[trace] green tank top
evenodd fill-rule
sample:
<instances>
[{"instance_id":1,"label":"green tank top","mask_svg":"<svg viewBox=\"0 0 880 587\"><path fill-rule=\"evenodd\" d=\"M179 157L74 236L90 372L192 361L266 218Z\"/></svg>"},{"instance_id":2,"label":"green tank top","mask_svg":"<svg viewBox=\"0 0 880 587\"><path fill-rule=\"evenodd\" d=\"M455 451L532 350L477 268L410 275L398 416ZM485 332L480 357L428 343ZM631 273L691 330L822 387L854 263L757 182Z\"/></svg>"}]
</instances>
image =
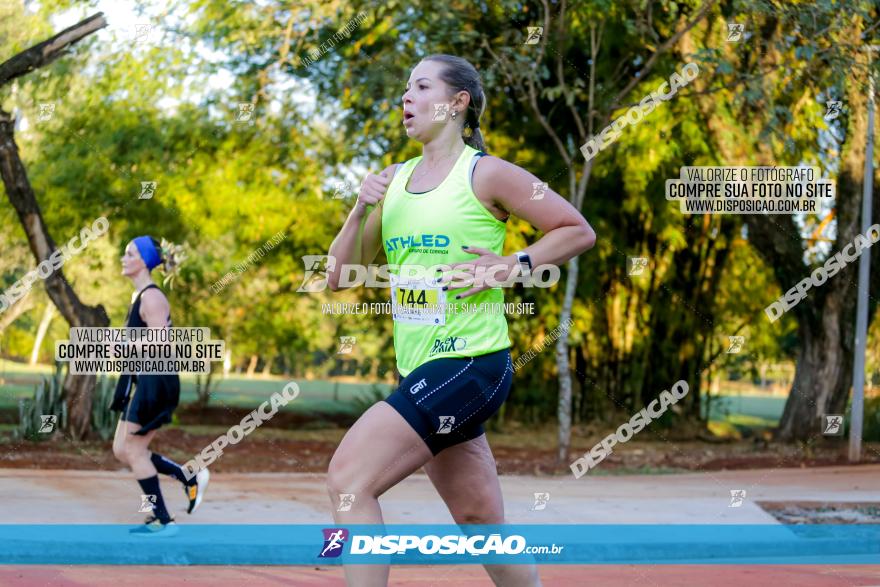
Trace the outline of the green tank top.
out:
<instances>
[{"instance_id":1,"label":"green tank top","mask_svg":"<svg viewBox=\"0 0 880 587\"><path fill-rule=\"evenodd\" d=\"M438 358L478 356L510 347L507 323L503 310L504 294L499 286L458 300L453 297L471 288L440 290L441 286L432 286L429 281L435 277L435 266L471 261L479 256L463 251L462 245L485 248L501 256L507 225L493 216L477 198L472 189L470 179L470 163L478 151L467 145L447 176L434 190L416 195L405 190L413 170L422 157L416 157L399 166L386 192L382 213L382 240L389 265L394 321L394 343L398 370L403 377L424 363ZM418 266L426 279L412 278Z\"/></svg>"}]
</instances>

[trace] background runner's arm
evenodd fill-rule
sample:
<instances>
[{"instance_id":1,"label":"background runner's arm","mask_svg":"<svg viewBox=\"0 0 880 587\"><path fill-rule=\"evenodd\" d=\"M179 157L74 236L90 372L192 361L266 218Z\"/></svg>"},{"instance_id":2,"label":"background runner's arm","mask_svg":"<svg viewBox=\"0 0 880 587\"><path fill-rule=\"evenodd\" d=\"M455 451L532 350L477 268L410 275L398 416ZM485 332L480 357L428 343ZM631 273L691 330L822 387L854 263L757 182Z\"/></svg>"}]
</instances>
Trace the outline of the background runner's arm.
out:
<instances>
[{"instance_id":1,"label":"background runner's arm","mask_svg":"<svg viewBox=\"0 0 880 587\"><path fill-rule=\"evenodd\" d=\"M158 289L150 288L142 293L141 298L140 311L140 315L146 324L148 328L163 328L169 326L170 306L166 298Z\"/></svg>"},{"instance_id":2,"label":"background runner's arm","mask_svg":"<svg viewBox=\"0 0 880 587\"><path fill-rule=\"evenodd\" d=\"M142 293L139 313L141 318L146 324L146 328L164 328L169 326L170 316L170 306L167 299L161 291L155 288L149 288ZM139 348L150 344L146 340L137 340L139 341L131 344Z\"/></svg>"},{"instance_id":3,"label":"background runner's arm","mask_svg":"<svg viewBox=\"0 0 880 587\"><path fill-rule=\"evenodd\" d=\"M330 247L328 255L336 259L332 271L328 271L328 286L333 292L346 288L338 286L343 265L352 264L366 265L374 260L381 245L381 225L382 199L393 175L396 163L384 169L378 176L369 173L362 186L361 192L345 223Z\"/></svg>"}]
</instances>

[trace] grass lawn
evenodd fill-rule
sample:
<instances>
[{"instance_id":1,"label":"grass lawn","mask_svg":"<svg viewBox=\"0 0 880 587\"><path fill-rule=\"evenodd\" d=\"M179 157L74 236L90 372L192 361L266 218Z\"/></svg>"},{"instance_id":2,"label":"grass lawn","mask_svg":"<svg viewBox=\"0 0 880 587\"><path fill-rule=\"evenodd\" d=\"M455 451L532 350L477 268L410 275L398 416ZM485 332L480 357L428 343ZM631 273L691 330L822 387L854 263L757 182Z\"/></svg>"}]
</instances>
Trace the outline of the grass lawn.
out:
<instances>
[{"instance_id":1,"label":"grass lawn","mask_svg":"<svg viewBox=\"0 0 880 587\"><path fill-rule=\"evenodd\" d=\"M710 420L721 430L749 427L771 427L776 424L783 410L786 398L726 391L722 388L721 395L712 398ZM295 412L352 413L357 411L356 398L372 398L374 385L317 380L295 380L300 389L300 395L297 400L288 404L282 409ZM212 396L209 405L243 408L254 408L284 387L290 380L276 376L249 378L233 374L226 378L216 378L212 384ZM51 377L54 369L46 364L33 366L0 359L0 409L16 408L21 398L29 398L42 377ZM181 375L181 405L195 402L197 398L194 375ZM378 383L374 387L386 396L394 389L390 384Z\"/></svg>"},{"instance_id":2,"label":"grass lawn","mask_svg":"<svg viewBox=\"0 0 880 587\"><path fill-rule=\"evenodd\" d=\"M288 403L283 410L330 413L338 412L349 413L356 409L355 400L359 397L371 397L373 385L324 381L294 380L300 388L300 394L296 401ZM256 407L276 392L280 392L291 380L280 377L252 378L232 375L225 379L216 377L212 383L211 405L245 408ZM53 371L51 367L43 365L31 366L0 359L0 409L17 408L20 399L32 397L34 389L43 377L52 377ZM185 373L181 378L181 406L197 400L195 377ZM386 395L393 389L390 385L378 383L374 386Z\"/></svg>"}]
</instances>

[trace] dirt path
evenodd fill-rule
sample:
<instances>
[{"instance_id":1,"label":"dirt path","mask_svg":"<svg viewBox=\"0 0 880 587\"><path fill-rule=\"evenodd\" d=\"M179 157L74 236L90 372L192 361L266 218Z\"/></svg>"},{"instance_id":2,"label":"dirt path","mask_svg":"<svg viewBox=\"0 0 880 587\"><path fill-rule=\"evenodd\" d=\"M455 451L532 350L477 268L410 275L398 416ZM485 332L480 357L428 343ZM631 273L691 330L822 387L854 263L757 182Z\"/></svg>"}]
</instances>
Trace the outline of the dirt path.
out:
<instances>
[{"instance_id":1,"label":"dirt path","mask_svg":"<svg viewBox=\"0 0 880 587\"><path fill-rule=\"evenodd\" d=\"M591 476L613 473L711 471L768 468L818 467L848 465L845 443L818 441L804 447L748 441L721 443L687 440L652 440L639 438L617 447ZM246 441L229 448L212 466L212 471L228 473L251 472L325 472L330 459L346 429L336 428L309 431L296 426L285 429L260 429L249 436ZM116 470L120 466L112 456L110 441L69 442L57 434L50 440L39 442L15 440L9 431L0 434L0 468L21 468L95 470ZM555 440L552 434L525 431L521 433L488 434L500 474L551 475L572 475L567 465L555 466ZM204 427L188 426L162 429L152 449L180 462L187 461L227 429L219 426ZM574 436L571 454L573 460L588 450L598 438ZM880 443L867 443L863 451L863 462L880 464Z\"/></svg>"}]
</instances>

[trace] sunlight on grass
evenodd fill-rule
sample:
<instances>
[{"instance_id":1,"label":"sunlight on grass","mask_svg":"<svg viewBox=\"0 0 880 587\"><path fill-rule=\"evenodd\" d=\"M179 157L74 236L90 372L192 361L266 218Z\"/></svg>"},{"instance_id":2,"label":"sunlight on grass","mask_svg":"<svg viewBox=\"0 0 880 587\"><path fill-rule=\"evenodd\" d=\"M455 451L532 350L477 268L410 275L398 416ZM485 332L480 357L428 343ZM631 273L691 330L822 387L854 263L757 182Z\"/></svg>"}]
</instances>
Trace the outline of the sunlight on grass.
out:
<instances>
[{"instance_id":1,"label":"sunlight on grass","mask_svg":"<svg viewBox=\"0 0 880 587\"><path fill-rule=\"evenodd\" d=\"M777 426L778 420L743 414L731 414L724 420L732 425L737 426L761 428L771 428Z\"/></svg>"},{"instance_id":2,"label":"sunlight on grass","mask_svg":"<svg viewBox=\"0 0 880 587\"><path fill-rule=\"evenodd\" d=\"M720 438L741 440L742 436L740 432L733 424L728 421L712 421L707 424L708 429L712 435Z\"/></svg>"}]
</instances>

